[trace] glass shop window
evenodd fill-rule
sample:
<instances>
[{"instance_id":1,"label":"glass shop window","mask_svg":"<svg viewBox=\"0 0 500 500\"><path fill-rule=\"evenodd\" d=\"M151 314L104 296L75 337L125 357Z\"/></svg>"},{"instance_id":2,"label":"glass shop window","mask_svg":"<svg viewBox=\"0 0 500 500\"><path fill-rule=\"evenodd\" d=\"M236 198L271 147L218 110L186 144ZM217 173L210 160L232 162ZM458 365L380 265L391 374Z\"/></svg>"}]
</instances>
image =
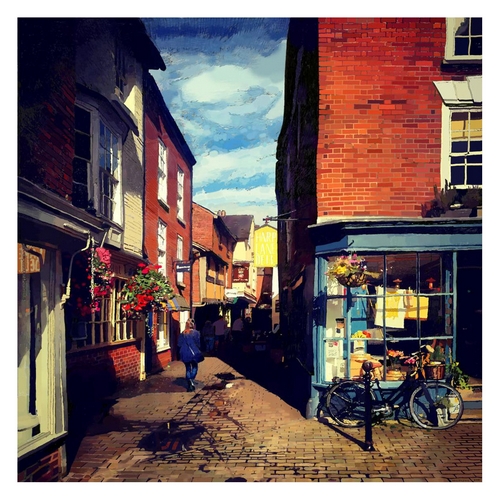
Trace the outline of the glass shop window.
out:
<instances>
[{"instance_id":1,"label":"glass shop window","mask_svg":"<svg viewBox=\"0 0 500 500\"><path fill-rule=\"evenodd\" d=\"M327 298L326 309L326 321L324 333L325 380L330 380L334 377L359 377L362 362L366 359L375 359L383 364L381 378L387 380L401 380L407 368L403 363L405 356L417 351L423 344L440 345L444 354L451 352L453 337L453 298L451 273L452 265L451 255L439 253L401 253L381 255L363 255L365 271L369 274L365 282L356 286L345 286L332 276L327 276L326 285ZM330 269L336 265L337 256L331 256L328 263Z\"/></svg>"}]
</instances>

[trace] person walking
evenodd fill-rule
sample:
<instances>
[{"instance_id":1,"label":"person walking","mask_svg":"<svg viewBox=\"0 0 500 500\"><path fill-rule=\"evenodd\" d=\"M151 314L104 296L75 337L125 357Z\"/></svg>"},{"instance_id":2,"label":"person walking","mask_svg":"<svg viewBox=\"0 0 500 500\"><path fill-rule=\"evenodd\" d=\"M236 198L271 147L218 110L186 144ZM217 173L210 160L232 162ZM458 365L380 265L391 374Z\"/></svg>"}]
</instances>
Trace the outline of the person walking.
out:
<instances>
[{"instance_id":1,"label":"person walking","mask_svg":"<svg viewBox=\"0 0 500 500\"><path fill-rule=\"evenodd\" d=\"M224 343L225 337L227 333L227 323L223 316L220 314L218 318L213 324L215 339L215 351L218 352L221 348Z\"/></svg>"},{"instance_id":2,"label":"person walking","mask_svg":"<svg viewBox=\"0 0 500 500\"><path fill-rule=\"evenodd\" d=\"M180 360L185 364L186 369L187 391L191 392L195 390L194 378L196 378L198 371L198 363L204 359L200 349L200 332L195 329L195 322L191 319L187 319L184 331L180 334L178 343Z\"/></svg>"},{"instance_id":3,"label":"person walking","mask_svg":"<svg viewBox=\"0 0 500 500\"><path fill-rule=\"evenodd\" d=\"M243 333L244 323L242 318L240 315L234 322L232 326L232 338L234 343L237 347L241 346L243 339Z\"/></svg>"},{"instance_id":4,"label":"person walking","mask_svg":"<svg viewBox=\"0 0 500 500\"><path fill-rule=\"evenodd\" d=\"M212 323L210 320L206 320L201 332L201 336L204 348L207 353L212 353L214 349L214 344L215 340L214 335L214 331Z\"/></svg>"}]
</instances>

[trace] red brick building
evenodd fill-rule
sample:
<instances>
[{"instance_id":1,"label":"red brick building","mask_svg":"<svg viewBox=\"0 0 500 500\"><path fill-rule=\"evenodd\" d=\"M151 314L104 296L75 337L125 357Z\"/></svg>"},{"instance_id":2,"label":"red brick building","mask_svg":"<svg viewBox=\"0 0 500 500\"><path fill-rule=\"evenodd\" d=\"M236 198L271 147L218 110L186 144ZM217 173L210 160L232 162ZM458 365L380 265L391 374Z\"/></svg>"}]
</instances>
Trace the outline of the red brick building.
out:
<instances>
[{"instance_id":1,"label":"red brick building","mask_svg":"<svg viewBox=\"0 0 500 500\"><path fill-rule=\"evenodd\" d=\"M146 351L146 372L155 371L164 367L173 359L178 335L190 315L191 307L192 280L190 271L192 240L192 178L193 166L196 161L168 109L153 77L147 74L145 89L145 199L144 222L144 249L147 259L152 263L162 265L161 269L174 287L176 298L169 311L154 314L150 319L152 337L147 336L147 342L151 342ZM177 272L178 266L183 264L185 271Z\"/></svg>"},{"instance_id":2,"label":"red brick building","mask_svg":"<svg viewBox=\"0 0 500 500\"><path fill-rule=\"evenodd\" d=\"M237 241L224 222L224 212L217 214L202 206L193 202L193 250L192 285L193 292L192 297L192 303L194 310L194 319L199 330L207 320L214 322L220 314L224 314L230 325L229 308L230 301L226 296L225 290L232 287L233 260L233 254Z\"/></svg>"},{"instance_id":3,"label":"red brick building","mask_svg":"<svg viewBox=\"0 0 500 500\"><path fill-rule=\"evenodd\" d=\"M481 375L481 218L477 217L482 185L482 24L480 18L311 18L290 20L286 63L284 123L278 143L276 185L279 214L287 214L279 224L280 324L288 332L290 356L297 356L314 376L309 377L299 368L305 399L312 394L314 401L332 376L353 374L350 360L354 345L349 336L359 329L381 331L384 349L369 340L363 351L387 362L385 349L403 348L409 351L427 343L446 345L447 352L474 376ZM361 254L381 278L372 280L363 290L342 286L324 275L341 254ZM418 318L403 316L393 324L380 314L380 307L397 288L421 303ZM379 304L379 317L367 311L366 307ZM466 208L471 216L463 220L456 208ZM359 317L353 304L365 307ZM337 320L346 325L337 332ZM330 346L339 346L338 352L329 351ZM474 282L473 291L463 285ZM470 303L471 294L478 299ZM430 288L435 279L440 283Z\"/></svg>"}]
</instances>

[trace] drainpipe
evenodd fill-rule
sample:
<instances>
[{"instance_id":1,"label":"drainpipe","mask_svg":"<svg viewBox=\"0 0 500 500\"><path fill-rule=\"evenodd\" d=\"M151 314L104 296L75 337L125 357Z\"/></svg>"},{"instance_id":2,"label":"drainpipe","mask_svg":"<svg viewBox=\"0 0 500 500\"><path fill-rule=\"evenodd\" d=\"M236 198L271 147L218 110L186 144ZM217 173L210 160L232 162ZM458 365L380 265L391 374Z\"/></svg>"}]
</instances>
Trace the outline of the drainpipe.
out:
<instances>
[{"instance_id":1,"label":"drainpipe","mask_svg":"<svg viewBox=\"0 0 500 500\"><path fill-rule=\"evenodd\" d=\"M63 295L60 304L60 308L62 309L65 303L70 296L71 290L71 277L73 261L75 256L79 253L86 251L90 246L93 241L93 237L91 235L89 231L80 230L74 227L67 224L64 224L65 227L79 233L87 234L87 242L85 247L73 253L71 257L70 262L68 273L68 279L66 287L66 291Z\"/></svg>"}]
</instances>

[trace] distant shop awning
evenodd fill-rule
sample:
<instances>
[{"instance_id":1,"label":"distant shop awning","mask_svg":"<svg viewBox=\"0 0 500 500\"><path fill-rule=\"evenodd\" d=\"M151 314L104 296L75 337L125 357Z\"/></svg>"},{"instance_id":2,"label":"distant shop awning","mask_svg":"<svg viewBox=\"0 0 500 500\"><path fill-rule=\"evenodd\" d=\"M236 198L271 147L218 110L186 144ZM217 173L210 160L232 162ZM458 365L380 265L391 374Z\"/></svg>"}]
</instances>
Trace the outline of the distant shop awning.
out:
<instances>
[{"instance_id":1,"label":"distant shop awning","mask_svg":"<svg viewBox=\"0 0 500 500\"><path fill-rule=\"evenodd\" d=\"M176 296L171 299L167 299L167 309L172 312L179 311L184 311L188 310L189 312L190 308L189 305L185 298L181 296Z\"/></svg>"},{"instance_id":2,"label":"distant shop awning","mask_svg":"<svg viewBox=\"0 0 500 500\"><path fill-rule=\"evenodd\" d=\"M177 303L178 307L178 310L185 311L187 310L188 311L191 309L188 302L186 300L183 296L177 296L172 299Z\"/></svg>"}]
</instances>

